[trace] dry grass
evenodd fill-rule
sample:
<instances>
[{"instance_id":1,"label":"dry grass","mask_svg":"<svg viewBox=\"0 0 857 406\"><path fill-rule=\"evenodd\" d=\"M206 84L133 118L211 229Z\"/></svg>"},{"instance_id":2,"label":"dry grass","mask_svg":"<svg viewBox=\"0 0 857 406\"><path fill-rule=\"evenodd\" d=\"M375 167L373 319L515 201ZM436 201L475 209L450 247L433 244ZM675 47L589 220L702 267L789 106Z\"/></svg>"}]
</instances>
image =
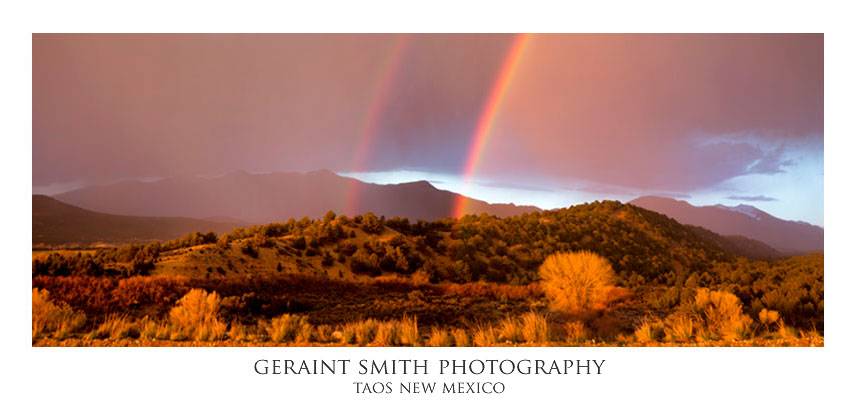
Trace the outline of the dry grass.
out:
<instances>
[{"instance_id":1,"label":"dry grass","mask_svg":"<svg viewBox=\"0 0 857 406\"><path fill-rule=\"evenodd\" d=\"M245 341L249 339L248 328L236 320L233 320L231 324L228 332L228 336L231 340L240 341Z\"/></svg>"},{"instance_id":2,"label":"dry grass","mask_svg":"<svg viewBox=\"0 0 857 406\"><path fill-rule=\"evenodd\" d=\"M450 297L448 287L421 287L419 291L400 278L386 278L377 283L360 285L368 291L359 294L374 295L381 285L392 296L402 297L413 292L448 299L457 306L480 304L474 312L497 312L490 317L472 318L459 315L454 318L433 319L431 313L422 312L374 311L378 318L333 319L310 312L299 314L288 313L272 318L258 317L248 326L238 320L247 320L239 305L241 297L236 295L244 286L238 281L218 283L229 294L225 301L213 290L191 289L182 297L160 305L160 312L150 305L151 297L166 300L185 284L160 278L150 280L139 278L120 282L128 297L144 299L146 314L163 314L163 318L143 316L141 310L92 316L96 323L86 324L86 316L61 299L55 304L45 290L33 289L33 343L49 341L80 340L87 342L147 342L157 346L159 341L185 342L189 345L206 342L245 345L293 345L426 346L570 345L747 345L766 340L819 342L824 338L816 331L802 331L785 325L777 311L762 309L755 327L764 326L764 332L756 341L753 320L743 313L742 303L731 293L699 289L691 302L682 305L681 310L662 320L653 316L629 323L626 313L619 312L629 304L612 305L607 309L592 309L580 312L549 312L544 301L530 302L528 313L519 306L494 308L470 297ZM457 288L476 297L491 296L540 295L533 285L505 290L494 284L473 283ZM628 294L620 289L607 287L600 303L609 303ZM319 289L340 286L326 283L318 285L301 285L301 289ZM281 286L262 284L265 288L282 296ZM416 314L430 326L420 330ZM234 318L230 324L220 320L223 314ZM100 287L95 287L109 293L113 288ZM85 325L90 326L90 331L82 331ZM85 284L74 284L82 290Z\"/></svg>"},{"instance_id":3,"label":"dry grass","mask_svg":"<svg viewBox=\"0 0 857 406\"><path fill-rule=\"evenodd\" d=\"M801 335L795 328L788 326L781 320L779 321L777 335L782 339L792 339L797 338Z\"/></svg>"},{"instance_id":4,"label":"dry grass","mask_svg":"<svg viewBox=\"0 0 857 406\"><path fill-rule=\"evenodd\" d=\"M665 332L667 341L683 343L692 341L695 331L695 323L693 317L683 314L674 314L667 318Z\"/></svg>"},{"instance_id":5,"label":"dry grass","mask_svg":"<svg viewBox=\"0 0 857 406\"><path fill-rule=\"evenodd\" d=\"M151 345L165 345L163 341L189 344L208 342L219 343L233 343L228 345L276 345L307 346L314 345L409 346L458 347L510 345L635 345L646 346L681 345L714 346L725 345L756 346L776 342L780 345L823 345L823 337L816 331L801 331L787 326L780 320L779 331L755 340L747 330L735 332L730 336L715 338L707 333L698 317L691 313L678 313L671 315L665 320L651 319L643 323L631 334L620 333L608 340L601 338L594 340L592 331L581 320L552 326L544 316L532 311L517 318L510 317L500 323L471 325L470 329L456 328L451 331L436 325L425 335L421 336L414 317L381 321L369 319L336 326L311 324L305 316L286 314L259 322L259 326L246 326L234 320L229 326L228 334L213 335L197 328L196 333L170 322L159 322L146 317L133 321L123 315L110 315L87 334L72 336L65 334L43 335L33 344L69 340L85 340L81 345L98 342L123 344L147 342ZM558 331L560 326L564 327L565 334L552 333L552 328Z\"/></svg>"},{"instance_id":6,"label":"dry grass","mask_svg":"<svg viewBox=\"0 0 857 406\"><path fill-rule=\"evenodd\" d=\"M374 341L376 333L378 329L379 322L371 318L356 323L354 326L354 331L355 343L359 345L366 345Z\"/></svg>"},{"instance_id":7,"label":"dry grass","mask_svg":"<svg viewBox=\"0 0 857 406\"><path fill-rule=\"evenodd\" d=\"M544 316L537 314L533 312L529 312L521 317L521 328L523 337L526 342L531 343L543 344L551 342L550 329L547 320Z\"/></svg>"},{"instance_id":8,"label":"dry grass","mask_svg":"<svg viewBox=\"0 0 857 406\"><path fill-rule=\"evenodd\" d=\"M712 291L706 288L697 289L695 300L695 308L698 314L703 318L706 328L704 332L705 338L714 339L722 338L728 340L737 340L749 338L752 333L752 319L743 313L741 301L733 294L726 292Z\"/></svg>"},{"instance_id":9,"label":"dry grass","mask_svg":"<svg viewBox=\"0 0 857 406\"><path fill-rule=\"evenodd\" d=\"M459 328L452 331L453 344L457 347L467 347L471 346L471 342L470 337L467 331L463 329Z\"/></svg>"},{"instance_id":10,"label":"dry grass","mask_svg":"<svg viewBox=\"0 0 857 406\"><path fill-rule=\"evenodd\" d=\"M420 343L420 336L417 323L417 320L415 316L404 316L398 323L398 344L409 346L418 346Z\"/></svg>"},{"instance_id":11,"label":"dry grass","mask_svg":"<svg viewBox=\"0 0 857 406\"><path fill-rule=\"evenodd\" d=\"M210 341L222 339L226 332L227 326L217 317L221 304L221 298L216 292L208 293L201 289L193 289L179 300L176 306L172 308L169 314L171 326L174 330L170 334L171 339L175 340L190 339L197 341Z\"/></svg>"},{"instance_id":12,"label":"dry grass","mask_svg":"<svg viewBox=\"0 0 857 406\"><path fill-rule=\"evenodd\" d=\"M393 346L397 344L398 328L398 324L391 321L378 323L374 338L374 340L370 343L374 346Z\"/></svg>"},{"instance_id":13,"label":"dry grass","mask_svg":"<svg viewBox=\"0 0 857 406\"><path fill-rule=\"evenodd\" d=\"M128 320L127 316L110 315L96 329L90 333L91 338L119 340L126 338L138 338L141 334L140 329L137 324ZM144 322L139 324L146 324Z\"/></svg>"},{"instance_id":14,"label":"dry grass","mask_svg":"<svg viewBox=\"0 0 857 406\"><path fill-rule=\"evenodd\" d=\"M313 338L314 342L323 343L335 342L339 340L333 338L334 331L332 327L328 325L320 325L316 327L313 333Z\"/></svg>"},{"instance_id":15,"label":"dry grass","mask_svg":"<svg viewBox=\"0 0 857 406\"><path fill-rule=\"evenodd\" d=\"M282 343L288 343L292 342L299 343L309 342L309 334L308 332L311 328L305 317L288 314L284 314L271 320L269 324L264 327L273 342Z\"/></svg>"},{"instance_id":16,"label":"dry grass","mask_svg":"<svg viewBox=\"0 0 857 406\"><path fill-rule=\"evenodd\" d=\"M32 289L32 339L35 340L39 338L48 336L52 333L54 338L61 340L70 336L82 328L86 322L86 318L84 314L76 311L67 306L57 306L52 302L48 290Z\"/></svg>"},{"instance_id":17,"label":"dry grass","mask_svg":"<svg viewBox=\"0 0 857 406\"><path fill-rule=\"evenodd\" d=\"M491 326L482 325L478 325L475 330L473 334L472 345L480 347L488 347L496 345L499 341L499 339L496 330Z\"/></svg>"},{"instance_id":18,"label":"dry grass","mask_svg":"<svg viewBox=\"0 0 857 406\"><path fill-rule=\"evenodd\" d=\"M499 336L498 335L499 340L511 343L519 343L523 341L523 333L519 322L508 315L501 323L498 330Z\"/></svg>"},{"instance_id":19,"label":"dry grass","mask_svg":"<svg viewBox=\"0 0 857 406\"><path fill-rule=\"evenodd\" d=\"M450 347L454 343L453 338L446 330L438 327L433 327L430 334L426 345L432 347Z\"/></svg>"},{"instance_id":20,"label":"dry grass","mask_svg":"<svg viewBox=\"0 0 857 406\"><path fill-rule=\"evenodd\" d=\"M566 337L566 343L570 345L578 345L583 343L590 338L590 332L583 323L579 321L574 321L576 322L566 323L565 327Z\"/></svg>"},{"instance_id":21,"label":"dry grass","mask_svg":"<svg viewBox=\"0 0 857 406\"><path fill-rule=\"evenodd\" d=\"M661 341L665 336L665 327L662 321L656 321L652 322L648 321L643 323L640 327L635 330L633 337L636 342L644 344Z\"/></svg>"}]
</instances>

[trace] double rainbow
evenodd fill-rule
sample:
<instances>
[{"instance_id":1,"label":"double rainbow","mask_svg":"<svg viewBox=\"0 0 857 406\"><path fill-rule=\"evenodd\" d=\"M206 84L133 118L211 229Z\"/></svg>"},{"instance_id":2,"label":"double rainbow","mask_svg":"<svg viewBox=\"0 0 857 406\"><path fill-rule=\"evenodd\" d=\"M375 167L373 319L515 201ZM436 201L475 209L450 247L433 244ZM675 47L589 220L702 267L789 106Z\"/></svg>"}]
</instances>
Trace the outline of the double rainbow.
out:
<instances>
[{"instance_id":1,"label":"double rainbow","mask_svg":"<svg viewBox=\"0 0 857 406\"><path fill-rule=\"evenodd\" d=\"M361 126L351 166L351 172L360 172L365 170L365 166L378 131L378 127L381 116L390 94L390 89L395 81L397 74L410 39L410 34L396 36L374 81L373 92ZM358 215L360 195L359 181L354 180L349 183L346 199L346 215Z\"/></svg>"},{"instance_id":2,"label":"double rainbow","mask_svg":"<svg viewBox=\"0 0 857 406\"><path fill-rule=\"evenodd\" d=\"M452 211L453 217L459 218L466 214L468 199L466 195L473 177L477 169L485 147L507 91L521 60L527 43L531 34L517 34L507 52L506 57L478 121L475 134L469 148L463 172L463 187L454 203Z\"/></svg>"}]
</instances>

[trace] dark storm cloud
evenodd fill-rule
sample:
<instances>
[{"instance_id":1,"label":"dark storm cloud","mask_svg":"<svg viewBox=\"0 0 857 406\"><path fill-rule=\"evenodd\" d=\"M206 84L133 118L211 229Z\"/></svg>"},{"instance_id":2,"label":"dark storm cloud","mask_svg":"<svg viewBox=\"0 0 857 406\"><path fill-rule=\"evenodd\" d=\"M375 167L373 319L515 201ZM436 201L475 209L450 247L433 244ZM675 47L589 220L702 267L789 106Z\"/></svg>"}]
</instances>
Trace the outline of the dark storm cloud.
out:
<instances>
[{"instance_id":1,"label":"dark storm cloud","mask_svg":"<svg viewBox=\"0 0 857 406\"><path fill-rule=\"evenodd\" d=\"M536 37L527 49L494 132L484 164L485 172L514 173L529 171L560 179L577 178L612 185L686 192L715 185L740 175L782 173L794 163L784 152L797 146L823 144L823 58L822 35L558 35ZM515 152L521 159L511 159L494 146L519 137L528 140Z\"/></svg>"},{"instance_id":2,"label":"dark storm cloud","mask_svg":"<svg viewBox=\"0 0 857 406\"><path fill-rule=\"evenodd\" d=\"M33 44L33 186L181 174L216 174L234 170L263 171L329 169L348 172L369 110L396 39L392 35L34 35ZM792 146L823 144L823 38L819 35L536 35L531 38L506 94L478 168L479 178L526 184L528 178L576 189L580 184L630 190L654 190L685 193L743 175L786 173L795 162L787 153ZM414 169L459 174L477 123L509 45L510 35L414 35L408 42L383 101L364 170Z\"/></svg>"},{"instance_id":3,"label":"dark storm cloud","mask_svg":"<svg viewBox=\"0 0 857 406\"><path fill-rule=\"evenodd\" d=\"M117 178L224 172L239 169L254 171L330 169L348 171L372 102L380 88L397 37L391 35L34 35L33 56L34 186L84 180L104 181ZM467 136L510 36L504 35L416 37L409 42L382 108L368 169L408 165L433 168L457 166L460 156L450 152L449 142L438 142L436 149L423 148L428 140L454 134L457 142Z\"/></svg>"}]
</instances>

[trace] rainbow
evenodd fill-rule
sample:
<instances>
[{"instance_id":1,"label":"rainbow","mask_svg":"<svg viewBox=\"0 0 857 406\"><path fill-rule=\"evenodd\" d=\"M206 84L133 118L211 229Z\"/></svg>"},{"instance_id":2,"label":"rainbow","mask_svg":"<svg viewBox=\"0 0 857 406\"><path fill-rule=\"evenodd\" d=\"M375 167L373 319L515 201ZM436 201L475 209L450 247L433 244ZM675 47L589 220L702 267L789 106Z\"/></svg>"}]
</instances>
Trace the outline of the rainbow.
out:
<instances>
[{"instance_id":1,"label":"rainbow","mask_svg":"<svg viewBox=\"0 0 857 406\"><path fill-rule=\"evenodd\" d=\"M361 126L351 166L351 172L360 172L364 170L373 143L376 136L381 115L390 93L390 89L395 81L398 69L402 62L407 45L410 40L410 35L406 34L396 36L385 60L380 64L381 68L374 81L373 92ZM359 181L354 180L349 183L346 199L346 215L353 215L358 214L358 208L360 197Z\"/></svg>"},{"instance_id":2,"label":"rainbow","mask_svg":"<svg viewBox=\"0 0 857 406\"><path fill-rule=\"evenodd\" d=\"M504 61L490 94L485 104L479 119L474 136L467 154L465 165L462 172L463 176L463 187L458 197L455 201L452 211L453 217L459 218L466 214L468 198L465 196L478 166L485 146L515 72L521 60L527 42L531 34L517 34L508 50Z\"/></svg>"}]
</instances>

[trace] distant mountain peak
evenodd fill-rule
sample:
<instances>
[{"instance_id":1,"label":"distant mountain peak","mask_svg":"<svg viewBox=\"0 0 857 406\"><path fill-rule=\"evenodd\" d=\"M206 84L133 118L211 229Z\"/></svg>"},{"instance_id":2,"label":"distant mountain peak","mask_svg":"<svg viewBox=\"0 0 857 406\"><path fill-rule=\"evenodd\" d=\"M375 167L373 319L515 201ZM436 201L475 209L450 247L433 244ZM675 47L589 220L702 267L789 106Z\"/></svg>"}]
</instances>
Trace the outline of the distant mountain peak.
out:
<instances>
[{"instance_id":1,"label":"distant mountain peak","mask_svg":"<svg viewBox=\"0 0 857 406\"><path fill-rule=\"evenodd\" d=\"M305 173L306 175L315 176L324 176L335 177L339 177L341 176L332 171L328 169L319 169L317 170L309 171Z\"/></svg>"},{"instance_id":2,"label":"distant mountain peak","mask_svg":"<svg viewBox=\"0 0 857 406\"><path fill-rule=\"evenodd\" d=\"M399 186L412 187L416 189L428 190L432 190L434 191L439 190L433 185L429 182L424 180L409 182L398 184Z\"/></svg>"},{"instance_id":3,"label":"distant mountain peak","mask_svg":"<svg viewBox=\"0 0 857 406\"><path fill-rule=\"evenodd\" d=\"M162 180L152 182L115 184L96 189L87 187L56 195L58 200L89 210L109 214L119 215L241 219L250 223L261 224L302 217L321 218L328 211L349 215L372 212L378 215L394 216L428 220L450 217L461 195L434 187L429 181L423 181L385 185L369 183L339 175L326 169L307 172L284 172L255 174L239 171L216 177L191 177L182 181ZM486 213L500 218L540 210L531 206L497 205L467 197L471 214Z\"/></svg>"},{"instance_id":4,"label":"distant mountain peak","mask_svg":"<svg viewBox=\"0 0 857 406\"><path fill-rule=\"evenodd\" d=\"M728 206L721 204L715 204L714 207L735 212L744 214L753 218L757 220L757 221L761 220L760 213L764 213L764 212L755 207L750 205L742 204L734 206Z\"/></svg>"},{"instance_id":5,"label":"distant mountain peak","mask_svg":"<svg viewBox=\"0 0 857 406\"><path fill-rule=\"evenodd\" d=\"M685 201L661 197L645 196L628 202L630 204L666 215L682 223L702 227L723 235L738 235L760 241L785 253L806 253L823 251L824 245L823 228L803 222L783 220L753 206L745 204L730 206L720 204L709 206L695 206Z\"/></svg>"}]
</instances>

